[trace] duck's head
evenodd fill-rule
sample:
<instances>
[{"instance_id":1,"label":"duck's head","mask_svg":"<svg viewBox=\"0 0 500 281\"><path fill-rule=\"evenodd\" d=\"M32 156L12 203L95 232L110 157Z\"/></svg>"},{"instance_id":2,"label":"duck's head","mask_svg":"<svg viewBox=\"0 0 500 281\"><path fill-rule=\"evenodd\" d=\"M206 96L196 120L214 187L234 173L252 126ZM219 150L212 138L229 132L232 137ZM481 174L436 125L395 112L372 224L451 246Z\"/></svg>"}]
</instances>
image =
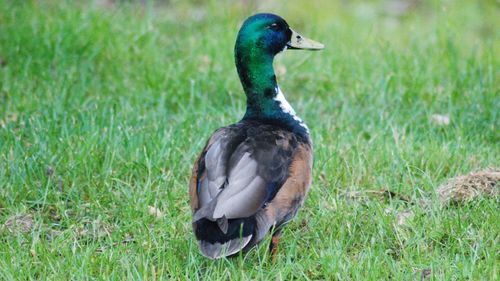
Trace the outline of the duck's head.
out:
<instances>
[{"instance_id":1,"label":"duck's head","mask_svg":"<svg viewBox=\"0 0 500 281\"><path fill-rule=\"evenodd\" d=\"M243 51L249 53L257 53L273 57L278 53L286 49L296 49L319 50L324 48L323 44L304 37L299 34L290 28L287 22L279 16L267 13L261 13L249 17L243 24L238 34L235 48L236 52Z\"/></svg>"},{"instance_id":2,"label":"duck's head","mask_svg":"<svg viewBox=\"0 0 500 281\"><path fill-rule=\"evenodd\" d=\"M294 49L319 50L324 48L323 44L314 41L306 38L293 31L284 19L274 14L263 13L254 15L248 18L243 24L238 34L235 47L235 53L236 65L239 76L247 98L247 110L244 118L278 119L284 122L289 122L293 123L298 120L293 111L282 95L277 84L276 78L273 67L273 60L275 55L286 49Z\"/></svg>"}]
</instances>

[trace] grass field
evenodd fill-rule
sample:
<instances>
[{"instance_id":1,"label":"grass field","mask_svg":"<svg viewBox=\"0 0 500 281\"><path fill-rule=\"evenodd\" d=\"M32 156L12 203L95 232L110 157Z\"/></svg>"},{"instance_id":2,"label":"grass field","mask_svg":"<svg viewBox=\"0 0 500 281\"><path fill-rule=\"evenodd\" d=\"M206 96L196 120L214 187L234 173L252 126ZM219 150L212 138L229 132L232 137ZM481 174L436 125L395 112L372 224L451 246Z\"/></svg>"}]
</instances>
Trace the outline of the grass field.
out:
<instances>
[{"instance_id":1,"label":"grass field","mask_svg":"<svg viewBox=\"0 0 500 281\"><path fill-rule=\"evenodd\" d=\"M292 280L499 280L500 245L499 198L484 198L464 205L442 206L434 190L449 177L500 165L499 96L500 23L498 1L276 1L275 5L248 1L174 1L144 4L127 1L119 4L102 1L26 1L0 0L0 280L138 279L151 280L237 280L241 279ZM322 52L288 51L276 60L280 85L291 104L309 126L315 149L313 184L307 201L298 216L285 230L276 264L270 263L266 244L244 257L212 261L200 256L191 228L187 189L192 163L210 134L218 127L239 121L244 112L245 100L234 66L233 51L235 37L242 20L259 10L281 14L295 30L326 45ZM397 197L353 199L344 194L389 189ZM432 114L449 115L450 125L440 125L431 121Z\"/></svg>"}]
</instances>

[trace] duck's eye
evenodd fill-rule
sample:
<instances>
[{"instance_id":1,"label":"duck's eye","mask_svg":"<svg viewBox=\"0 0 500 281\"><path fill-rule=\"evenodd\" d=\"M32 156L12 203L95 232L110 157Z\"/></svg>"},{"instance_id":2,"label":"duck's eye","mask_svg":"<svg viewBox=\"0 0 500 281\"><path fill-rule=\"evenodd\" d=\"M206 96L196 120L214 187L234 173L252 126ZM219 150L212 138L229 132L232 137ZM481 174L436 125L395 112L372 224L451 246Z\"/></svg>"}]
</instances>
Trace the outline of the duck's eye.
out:
<instances>
[{"instance_id":1,"label":"duck's eye","mask_svg":"<svg viewBox=\"0 0 500 281\"><path fill-rule=\"evenodd\" d=\"M279 25L277 23L273 23L267 27L267 28L277 31L275 30L279 30Z\"/></svg>"}]
</instances>

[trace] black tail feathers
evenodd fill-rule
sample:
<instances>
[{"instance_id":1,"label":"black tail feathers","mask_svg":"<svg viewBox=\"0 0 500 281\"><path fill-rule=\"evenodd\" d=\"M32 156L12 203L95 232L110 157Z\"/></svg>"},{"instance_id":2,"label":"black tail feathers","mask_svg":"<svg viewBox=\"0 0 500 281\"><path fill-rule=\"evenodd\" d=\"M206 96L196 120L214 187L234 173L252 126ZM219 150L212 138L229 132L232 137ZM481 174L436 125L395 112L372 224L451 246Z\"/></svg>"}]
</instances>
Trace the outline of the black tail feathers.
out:
<instances>
[{"instance_id":1,"label":"black tail feathers","mask_svg":"<svg viewBox=\"0 0 500 281\"><path fill-rule=\"evenodd\" d=\"M250 218L236 219L228 219L227 224L223 227L225 231L222 230L219 223L204 218L194 222L195 233L196 237L199 242L202 253L206 256L213 259L229 256L236 254L242 250L248 245L252 238L256 227L256 221L254 217L248 217Z\"/></svg>"}]
</instances>

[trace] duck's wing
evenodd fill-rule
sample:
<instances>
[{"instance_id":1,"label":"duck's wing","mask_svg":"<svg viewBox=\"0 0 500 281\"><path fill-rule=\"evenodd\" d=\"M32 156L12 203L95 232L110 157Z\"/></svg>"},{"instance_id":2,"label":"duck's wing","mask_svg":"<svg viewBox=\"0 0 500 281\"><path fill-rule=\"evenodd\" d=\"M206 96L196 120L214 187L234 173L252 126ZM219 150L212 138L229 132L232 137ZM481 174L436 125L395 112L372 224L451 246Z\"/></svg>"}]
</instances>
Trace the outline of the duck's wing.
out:
<instances>
[{"instance_id":1,"label":"duck's wing","mask_svg":"<svg viewBox=\"0 0 500 281\"><path fill-rule=\"evenodd\" d=\"M231 126L221 128L215 131L206 144L202 151L198 156L192 170L192 175L189 188L190 200L191 206L193 213L203 206L215 196L226 180L226 172L228 159L238 144L242 141L245 136L240 133ZM209 167L207 168L207 163Z\"/></svg>"},{"instance_id":2,"label":"duck's wing","mask_svg":"<svg viewBox=\"0 0 500 281\"><path fill-rule=\"evenodd\" d=\"M293 134L287 131L271 130L264 126L247 129L226 129L215 133L200 156L191 184L192 194L194 189L197 195L196 204L192 204L194 213L193 218L193 225L204 254L211 257L219 257L222 252L221 248L224 244L236 239L239 245L226 248L226 255L237 252L249 242L259 223L259 218L253 216L273 199L288 178L289 170L300 143ZM206 242L211 244L203 250L203 246ZM244 243L238 239L241 235ZM218 243L222 246L213 248ZM212 227L215 222L217 227Z\"/></svg>"},{"instance_id":3,"label":"duck's wing","mask_svg":"<svg viewBox=\"0 0 500 281\"><path fill-rule=\"evenodd\" d=\"M243 133L229 130L221 131L208 146L205 154L199 162L197 171L198 177L197 191L198 195L198 209L195 213L193 220L196 221L202 218L206 218L215 221L222 218L229 219L245 218L253 215L267 202L271 201L288 177L288 169L293 159L294 152L299 145L294 135L288 132L280 131L261 130L253 128Z\"/></svg>"}]
</instances>

